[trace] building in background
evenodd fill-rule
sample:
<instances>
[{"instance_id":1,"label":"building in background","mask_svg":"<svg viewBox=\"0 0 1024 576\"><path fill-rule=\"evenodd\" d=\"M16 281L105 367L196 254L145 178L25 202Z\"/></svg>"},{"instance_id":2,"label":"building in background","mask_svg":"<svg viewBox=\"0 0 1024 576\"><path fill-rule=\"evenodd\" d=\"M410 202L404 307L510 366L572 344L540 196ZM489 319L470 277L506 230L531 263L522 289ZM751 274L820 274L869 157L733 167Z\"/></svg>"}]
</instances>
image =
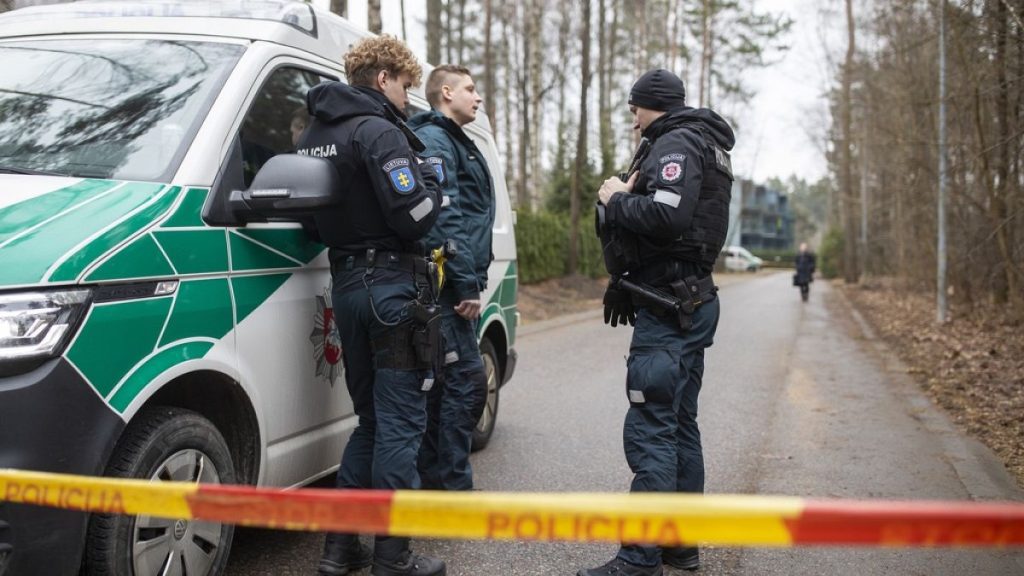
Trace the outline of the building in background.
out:
<instances>
[{"instance_id":1,"label":"building in background","mask_svg":"<svg viewBox=\"0 0 1024 576\"><path fill-rule=\"evenodd\" d=\"M790 250L794 248L794 215L787 196L784 192L743 180L740 184L741 207L738 225L740 245L752 251L775 250ZM734 199L736 195L736 188L734 184Z\"/></svg>"}]
</instances>

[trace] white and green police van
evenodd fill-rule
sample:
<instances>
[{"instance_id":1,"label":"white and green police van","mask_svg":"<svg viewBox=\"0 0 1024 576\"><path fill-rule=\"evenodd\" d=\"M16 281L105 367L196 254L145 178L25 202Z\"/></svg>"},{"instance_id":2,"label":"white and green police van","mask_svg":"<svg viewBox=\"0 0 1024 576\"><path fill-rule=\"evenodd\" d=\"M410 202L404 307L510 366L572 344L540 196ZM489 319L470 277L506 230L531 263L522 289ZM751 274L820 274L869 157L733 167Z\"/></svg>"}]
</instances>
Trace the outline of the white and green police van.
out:
<instances>
[{"instance_id":1,"label":"white and green police van","mask_svg":"<svg viewBox=\"0 0 1024 576\"><path fill-rule=\"evenodd\" d=\"M365 33L340 18L300 2L86 2L22 9L0 17L0 468L180 481L299 486L333 473L355 421L334 324L326 248L308 239L299 224L271 207L251 215L240 197L269 158L294 151L293 119L302 118L307 89L325 80L343 80L342 54ZM102 516L0 502L0 566L7 565L8 576L89 574L202 576L222 573L234 534L230 526L144 517ZM477 448L486 443L494 427L499 388L514 372L517 278L513 217L495 145L484 118L466 128L485 155L494 178L497 208L492 265L479 334L488 372L489 405L478 427ZM415 108L427 108L421 94L411 96Z\"/></svg>"}]
</instances>

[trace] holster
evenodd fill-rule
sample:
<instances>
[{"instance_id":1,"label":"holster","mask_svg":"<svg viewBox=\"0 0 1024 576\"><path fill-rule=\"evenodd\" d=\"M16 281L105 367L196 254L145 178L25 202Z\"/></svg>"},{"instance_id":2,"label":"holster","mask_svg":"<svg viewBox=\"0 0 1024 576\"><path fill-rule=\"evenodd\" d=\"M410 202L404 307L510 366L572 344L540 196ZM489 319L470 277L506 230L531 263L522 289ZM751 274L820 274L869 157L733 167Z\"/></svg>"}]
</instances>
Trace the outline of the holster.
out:
<instances>
[{"instance_id":1,"label":"holster","mask_svg":"<svg viewBox=\"0 0 1024 576\"><path fill-rule=\"evenodd\" d=\"M668 314L673 314L677 317L681 330L688 331L692 326L692 315L702 304L715 299L717 290L710 275L699 280L694 276L670 282L668 293L661 289L624 282L620 284L634 295L634 303L638 306L646 307L657 316L664 316Z\"/></svg>"},{"instance_id":2,"label":"holster","mask_svg":"<svg viewBox=\"0 0 1024 576\"><path fill-rule=\"evenodd\" d=\"M380 368L403 370L434 370L435 380L441 375L440 369L443 365L443 348L441 340L441 312L436 304L424 304L418 301L413 301L411 318L391 328L383 335L372 340L371 347L375 356L375 367Z\"/></svg>"}]
</instances>

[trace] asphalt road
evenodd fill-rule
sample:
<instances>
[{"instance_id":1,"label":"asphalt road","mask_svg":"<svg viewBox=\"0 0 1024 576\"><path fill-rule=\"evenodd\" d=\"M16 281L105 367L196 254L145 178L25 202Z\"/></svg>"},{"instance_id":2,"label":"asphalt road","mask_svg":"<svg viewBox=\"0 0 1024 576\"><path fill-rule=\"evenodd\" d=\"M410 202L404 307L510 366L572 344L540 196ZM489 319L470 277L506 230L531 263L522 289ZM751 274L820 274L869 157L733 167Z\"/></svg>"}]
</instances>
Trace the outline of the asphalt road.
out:
<instances>
[{"instance_id":1,"label":"asphalt road","mask_svg":"<svg viewBox=\"0 0 1024 576\"><path fill-rule=\"evenodd\" d=\"M715 346L709 350L699 417L704 441L708 492L854 498L1024 500L1024 496L988 449L958 433L945 415L926 398L843 299L822 281L813 286L810 303L802 304L786 273L763 273L744 281L723 281L721 319ZM498 426L489 448L473 457L476 485L483 490L626 492L631 478L621 449L621 426L628 403L624 392L625 362L631 331L605 327L594 312L523 327L517 345L521 357L515 378L502 390ZM919 550L834 548L746 549L708 547L702 551L703 574L735 574L1024 574L1024 553L951 549ZM440 541L417 541L414 549L446 559L450 576L520 576L573 575L579 567L599 565L613 557L615 545ZM228 570L230 576L314 575L323 535L245 529L238 531Z\"/></svg>"}]
</instances>

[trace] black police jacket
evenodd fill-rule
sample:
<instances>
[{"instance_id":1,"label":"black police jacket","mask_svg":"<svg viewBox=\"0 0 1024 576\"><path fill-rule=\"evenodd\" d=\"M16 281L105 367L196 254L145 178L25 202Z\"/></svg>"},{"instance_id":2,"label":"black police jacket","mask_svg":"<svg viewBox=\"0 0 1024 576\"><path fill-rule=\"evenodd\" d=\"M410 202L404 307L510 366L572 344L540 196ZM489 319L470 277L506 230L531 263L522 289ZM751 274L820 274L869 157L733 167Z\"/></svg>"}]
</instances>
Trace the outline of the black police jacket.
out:
<instances>
[{"instance_id":1,"label":"black police jacket","mask_svg":"<svg viewBox=\"0 0 1024 576\"><path fill-rule=\"evenodd\" d=\"M436 246L448 239L455 240L458 252L457 257L446 265L447 282L445 290L453 291L457 300L479 299L479 293L487 287L488 269L492 259L492 231L495 218L495 200L491 175L483 155L476 145L459 125L435 109L415 116L408 122L425 144L424 159L433 166L439 177L444 195L441 214L427 239L429 245Z\"/></svg>"},{"instance_id":2,"label":"black police jacket","mask_svg":"<svg viewBox=\"0 0 1024 576\"><path fill-rule=\"evenodd\" d=\"M671 260L691 262L695 265L688 273L709 274L726 235L731 172L726 176L707 163L716 156L709 140L725 151L731 150L735 142L734 133L726 121L714 111L687 107L664 114L649 125L642 135L652 141L650 149L640 166L638 176L631 194L623 193L615 194L607 204L606 215L608 225L624 228L636 236L641 262ZM708 193L709 177L714 179L717 193Z\"/></svg>"},{"instance_id":3,"label":"black police jacket","mask_svg":"<svg viewBox=\"0 0 1024 576\"><path fill-rule=\"evenodd\" d=\"M395 122L404 119L404 114L396 110L382 93L369 88L349 86L340 82L327 82L314 87L307 93L307 108L314 119L299 141L296 153L327 158L334 164L341 178L345 192L339 207L322 211L315 216L316 227L324 244L343 254L359 254L372 247L380 251L414 251L418 240L428 233L439 215L441 204L441 193L434 170L420 160L410 147L409 142Z\"/></svg>"}]
</instances>

